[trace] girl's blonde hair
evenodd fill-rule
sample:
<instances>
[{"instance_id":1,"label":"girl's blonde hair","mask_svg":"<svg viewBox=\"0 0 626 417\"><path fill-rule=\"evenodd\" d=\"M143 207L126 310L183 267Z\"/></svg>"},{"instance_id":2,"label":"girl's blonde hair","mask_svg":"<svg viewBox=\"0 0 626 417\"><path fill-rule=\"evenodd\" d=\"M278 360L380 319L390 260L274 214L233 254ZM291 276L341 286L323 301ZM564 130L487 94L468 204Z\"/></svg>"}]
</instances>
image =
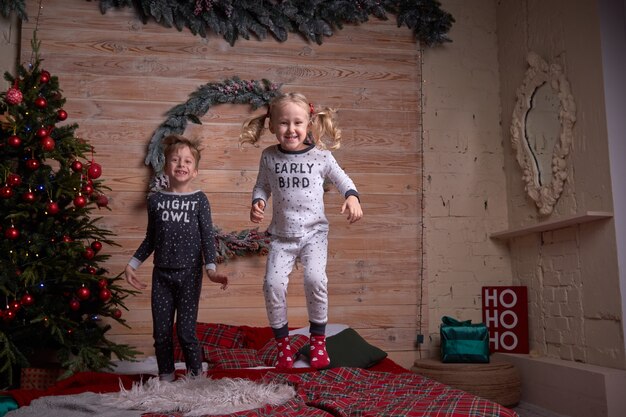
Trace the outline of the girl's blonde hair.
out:
<instances>
[{"instance_id":1,"label":"girl's blonde hair","mask_svg":"<svg viewBox=\"0 0 626 417\"><path fill-rule=\"evenodd\" d=\"M201 148L200 141L196 139L189 139L179 134L170 134L163 139L163 152L166 161L171 153L175 150L185 146L189 147L190 150L195 160L197 169L199 164L201 155Z\"/></svg>"},{"instance_id":2,"label":"girl's blonde hair","mask_svg":"<svg viewBox=\"0 0 626 417\"><path fill-rule=\"evenodd\" d=\"M285 103L291 102L297 104L307 111L311 125L309 138L310 137L317 148L324 149L336 149L340 147L341 137L341 131L338 127L336 117L336 111L328 107L324 107L321 111L316 112L312 103L307 100L305 96L299 93L284 93L270 100L267 113L247 119L243 124L241 133L239 138L240 146L249 143L258 146L258 142L266 129L265 123L266 119L270 118L275 108Z\"/></svg>"}]
</instances>

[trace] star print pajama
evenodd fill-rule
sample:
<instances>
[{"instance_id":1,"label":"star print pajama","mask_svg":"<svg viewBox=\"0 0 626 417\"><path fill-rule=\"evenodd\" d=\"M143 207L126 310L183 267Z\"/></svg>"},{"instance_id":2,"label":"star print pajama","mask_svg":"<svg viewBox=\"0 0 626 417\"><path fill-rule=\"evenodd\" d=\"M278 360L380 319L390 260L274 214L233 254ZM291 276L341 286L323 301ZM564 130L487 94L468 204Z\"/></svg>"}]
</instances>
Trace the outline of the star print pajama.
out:
<instances>
[{"instance_id":1,"label":"star print pajama","mask_svg":"<svg viewBox=\"0 0 626 417\"><path fill-rule=\"evenodd\" d=\"M153 333L155 353L160 374L170 374L175 371L173 345L173 331L174 317L176 314L176 332L184 356L187 369L193 374L198 375L202 370L202 358L196 333L196 326L203 273L201 264L196 268L172 269L154 267L152 281L151 304L153 323Z\"/></svg>"},{"instance_id":2,"label":"star print pajama","mask_svg":"<svg viewBox=\"0 0 626 417\"><path fill-rule=\"evenodd\" d=\"M326 267L327 261L327 230L320 231L314 230L300 238L296 237L290 238L272 237L266 267L266 273L264 283L264 292L268 317L270 326L275 329L283 327L288 323L287 312L287 291L289 280L289 276L298 257L304 270L304 286L309 320L314 323L323 324L328 321L328 300Z\"/></svg>"},{"instance_id":3,"label":"star print pajama","mask_svg":"<svg viewBox=\"0 0 626 417\"><path fill-rule=\"evenodd\" d=\"M145 238L129 262L130 267L137 269L154 251L151 300L152 308L154 345L160 376L174 377L173 336L173 323L176 315L177 335L183 351L188 372L195 374L201 371L201 353L195 330L197 318L203 273L203 267L215 270L216 250L209 201L204 193L199 190L188 193L177 193L162 191L151 194L148 200L148 224Z\"/></svg>"},{"instance_id":4,"label":"star print pajama","mask_svg":"<svg viewBox=\"0 0 626 417\"><path fill-rule=\"evenodd\" d=\"M264 294L268 318L277 338L286 336L288 332L287 305L287 290L290 274L298 258L304 268L304 283L307 308L312 334L323 334L328 318L328 300L326 266L327 262L327 249L328 221L324 212L325 180L329 179L346 199L352 195L359 197L353 182L340 167L330 151L319 149L312 144L300 151L285 151L278 145L269 146L262 153L258 174L252 197L254 203L261 200L267 203L272 196L272 219L267 231L272 235L264 282Z\"/></svg>"}]
</instances>

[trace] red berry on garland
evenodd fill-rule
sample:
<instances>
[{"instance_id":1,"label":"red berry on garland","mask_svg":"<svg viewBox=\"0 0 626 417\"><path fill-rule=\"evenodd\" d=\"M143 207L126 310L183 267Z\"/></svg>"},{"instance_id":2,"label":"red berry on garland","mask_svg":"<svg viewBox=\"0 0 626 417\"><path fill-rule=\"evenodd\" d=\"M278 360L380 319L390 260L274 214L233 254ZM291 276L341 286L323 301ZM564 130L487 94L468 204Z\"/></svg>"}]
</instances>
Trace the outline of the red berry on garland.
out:
<instances>
[{"instance_id":1,"label":"red berry on garland","mask_svg":"<svg viewBox=\"0 0 626 417\"><path fill-rule=\"evenodd\" d=\"M22 296L21 300L21 304L24 306L29 306L33 304L34 302L34 298L31 294L27 293L26 293Z\"/></svg>"},{"instance_id":2,"label":"red berry on garland","mask_svg":"<svg viewBox=\"0 0 626 417\"><path fill-rule=\"evenodd\" d=\"M99 297L101 300L105 302L110 300L112 296L112 294L110 290L106 288L104 288L100 290Z\"/></svg>"},{"instance_id":3,"label":"red berry on garland","mask_svg":"<svg viewBox=\"0 0 626 417\"><path fill-rule=\"evenodd\" d=\"M113 312L113 317L116 319L120 319L122 315L122 311L119 309L114 309Z\"/></svg>"},{"instance_id":4,"label":"red berry on garland","mask_svg":"<svg viewBox=\"0 0 626 417\"><path fill-rule=\"evenodd\" d=\"M17 239L20 235L20 233L16 227L12 226L8 228L7 228L5 232L5 237L9 239L13 240Z\"/></svg>"},{"instance_id":5,"label":"red berry on garland","mask_svg":"<svg viewBox=\"0 0 626 417\"><path fill-rule=\"evenodd\" d=\"M31 158L32 159L28 159L25 164L27 168L33 171L37 170L39 168L40 164L40 163L37 159Z\"/></svg>"},{"instance_id":6,"label":"red berry on garland","mask_svg":"<svg viewBox=\"0 0 626 417\"><path fill-rule=\"evenodd\" d=\"M107 288L108 284L108 280L105 278L103 278L99 280L98 283L99 288L102 289Z\"/></svg>"},{"instance_id":7,"label":"red berry on garland","mask_svg":"<svg viewBox=\"0 0 626 417\"><path fill-rule=\"evenodd\" d=\"M80 309L80 305L81 306L79 301L75 299L72 299L69 304L70 309L74 311L78 311Z\"/></svg>"},{"instance_id":8,"label":"red berry on garland","mask_svg":"<svg viewBox=\"0 0 626 417\"><path fill-rule=\"evenodd\" d=\"M36 135L37 137L42 138L48 136L48 131L46 128L42 127L38 129L37 128Z\"/></svg>"},{"instance_id":9,"label":"red berry on garland","mask_svg":"<svg viewBox=\"0 0 626 417\"><path fill-rule=\"evenodd\" d=\"M1 188L0 189L0 197L6 199L10 198L13 196L14 192L12 188L7 185L6 185Z\"/></svg>"},{"instance_id":10,"label":"red berry on garland","mask_svg":"<svg viewBox=\"0 0 626 417\"><path fill-rule=\"evenodd\" d=\"M98 207L107 207L108 205L108 198L103 194L99 194L96 199L96 203Z\"/></svg>"},{"instance_id":11,"label":"red berry on garland","mask_svg":"<svg viewBox=\"0 0 626 417\"><path fill-rule=\"evenodd\" d=\"M22 181L21 177L19 175L14 173L10 173L7 178L7 184L12 187L16 187L20 185L21 185Z\"/></svg>"},{"instance_id":12,"label":"red berry on garland","mask_svg":"<svg viewBox=\"0 0 626 417\"><path fill-rule=\"evenodd\" d=\"M94 179L96 179L100 177L102 173L102 169L100 165L92 160L92 161L89 166L88 170L88 174L89 178Z\"/></svg>"},{"instance_id":13,"label":"red berry on garland","mask_svg":"<svg viewBox=\"0 0 626 417\"><path fill-rule=\"evenodd\" d=\"M86 198L79 193L74 199L73 202L75 207L79 208L83 208L86 204L87 202Z\"/></svg>"},{"instance_id":14,"label":"red berry on garland","mask_svg":"<svg viewBox=\"0 0 626 417\"><path fill-rule=\"evenodd\" d=\"M34 104L37 108L42 109L44 109L47 105L47 101L43 96L42 98L41 96L36 98Z\"/></svg>"},{"instance_id":15,"label":"red berry on garland","mask_svg":"<svg viewBox=\"0 0 626 417\"><path fill-rule=\"evenodd\" d=\"M29 191L24 193L22 196L22 200L27 203L31 203L35 202L36 198L36 196L33 192L29 190Z\"/></svg>"},{"instance_id":16,"label":"red berry on garland","mask_svg":"<svg viewBox=\"0 0 626 417\"><path fill-rule=\"evenodd\" d=\"M49 82L51 76L49 72L45 70L43 70L40 75L39 80L41 83L45 83Z\"/></svg>"},{"instance_id":17,"label":"red berry on garland","mask_svg":"<svg viewBox=\"0 0 626 417\"><path fill-rule=\"evenodd\" d=\"M57 112L57 117L59 121L63 121L67 119L68 115L68 113L64 110L63 109L59 109Z\"/></svg>"},{"instance_id":18,"label":"red berry on garland","mask_svg":"<svg viewBox=\"0 0 626 417\"><path fill-rule=\"evenodd\" d=\"M40 143L42 147L43 150L47 152L54 150L55 146L55 142L53 138L49 136L45 136L45 137L41 139Z\"/></svg>"},{"instance_id":19,"label":"red berry on garland","mask_svg":"<svg viewBox=\"0 0 626 417\"><path fill-rule=\"evenodd\" d=\"M95 255L95 253L93 249L89 247L87 247L83 253L83 257L88 260L93 259L93 258Z\"/></svg>"},{"instance_id":20,"label":"red berry on garland","mask_svg":"<svg viewBox=\"0 0 626 417\"><path fill-rule=\"evenodd\" d=\"M75 172L81 172L83 168L83 164L78 160L74 160L71 165L71 169Z\"/></svg>"},{"instance_id":21,"label":"red berry on garland","mask_svg":"<svg viewBox=\"0 0 626 417\"><path fill-rule=\"evenodd\" d=\"M17 86L17 80L16 80L13 87L9 88L6 93L6 102L11 105L17 105L21 103L23 99L23 95L22 93Z\"/></svg>"},{"instance_id":22,"label":"red berry on garland","mask_svg":"<svg viewBox=\"0 0 626 417\"><path fill-rule=\"evenodd\" d=\"M58 214L59 210L60 210L58 205L57 203L53 201L49 201L46 207L46 210L49 215L54 215Z\"/></svg>"},{"instance_id":23,"label":"red berry on garland","mask_svg":"<svg viewBox=\"0 0 626 417\"><path fill-rule=\"evenodd\" d=\"M18 148L20 147L22 142L21 138L15 135L11 135L8 139L7 141L9 146L13 147L14 148Z\"/></svg>"},{"instance_id":24,"label":"red berry on garland","mask_svg":"<svg viewBox=\"0 0 626 417\"><path fill-rule=\"evenodd\" d=\"M95 241L91 243L91 247L95 252L99 252L102 248L103 247L102 243L98 241Z\"/></svg>"},{"instance_id":25,"label":"red berry on garland","mask_svg":"<svg viewBox=\"0 0 626 417\"><path fill-rule=\"evenodd\" d=\"M78 298L81 300L87 300L90 296L91 294L89 288L83 286L78 289L76 293Z\"/></svg>"}]
</instances>

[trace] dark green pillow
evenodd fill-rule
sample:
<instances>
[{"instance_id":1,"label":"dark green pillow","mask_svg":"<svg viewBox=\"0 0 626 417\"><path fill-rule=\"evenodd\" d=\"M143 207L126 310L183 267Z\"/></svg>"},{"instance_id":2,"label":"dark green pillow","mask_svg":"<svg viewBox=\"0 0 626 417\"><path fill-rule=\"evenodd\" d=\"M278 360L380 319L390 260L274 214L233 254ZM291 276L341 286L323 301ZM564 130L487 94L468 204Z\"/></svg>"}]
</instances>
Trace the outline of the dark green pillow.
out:
<instances>
[{"instance_id":1,"label":"dark green pillow","mask_svg":"<svg viewBox=\"0 0 626 417\"><path fill-rule=\"evenodd\" d=\"M369 368L387 357L387 353L377 347L370 344L366 341L352 328L348 328L326 339L326 345L330 360L329 368L342 367L346 367ZM308 359L310 359L310 345L308 344L300 349L300 353Z\"/></svg>"}]
</instances>

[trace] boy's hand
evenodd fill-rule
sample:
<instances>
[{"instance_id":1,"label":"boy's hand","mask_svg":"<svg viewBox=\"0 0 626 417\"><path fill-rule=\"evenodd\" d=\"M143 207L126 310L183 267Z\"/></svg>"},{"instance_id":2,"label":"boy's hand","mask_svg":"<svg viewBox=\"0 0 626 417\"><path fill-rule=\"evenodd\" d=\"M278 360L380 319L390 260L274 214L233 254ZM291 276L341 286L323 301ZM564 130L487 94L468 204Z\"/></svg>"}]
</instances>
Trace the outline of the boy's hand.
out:
<instances>
[{"instance_id":1,"label":"boy's hand","mask_svg":"<svg viewBox=\"0 0 626 417\"><path fill-rule=\"evenodd\" d=\"M220 274L213 270L208 269L207 272L209 279L213 282L222 284L220 288L224 291L228 286L228 278L226 275Z\"/></svg>"},{"instance_id":2,"label":"boy's hand","mask_svg":"<svg viewBox=\"0 0 626 417\"><path fill-rule=\"evenodd\" d=\"M132 286L137 289L141 290L146 289L147 285L141 281L137 279L135 271L130 265L127 265L125 269L125 277L127 282Z\"/></svg>"},{"instance_id":3,"label":"boy's hand","mask_svg":"<svg viewBox=\"0 0 626 417\"><path fill-rule=\"evenodd\" d=\"M359 200L356 196L350 195L345 201L342 206L341 213L342 215L348 209L348 215L347 219L349 222L351 224L361 219L363 214Z\"/></svg>"},{"instance_id":4,"label":"boy's hand","mask_svg":"<svg viewBox=\"0 0 626 417\"><path fill-rule=\"evenodd\" d=\"M258 200L257 202L252 205L250 213L250 220L255 223L260 223L263 221L264 217L265 201L263 200Z\"/></svg>"}]
</instances>

